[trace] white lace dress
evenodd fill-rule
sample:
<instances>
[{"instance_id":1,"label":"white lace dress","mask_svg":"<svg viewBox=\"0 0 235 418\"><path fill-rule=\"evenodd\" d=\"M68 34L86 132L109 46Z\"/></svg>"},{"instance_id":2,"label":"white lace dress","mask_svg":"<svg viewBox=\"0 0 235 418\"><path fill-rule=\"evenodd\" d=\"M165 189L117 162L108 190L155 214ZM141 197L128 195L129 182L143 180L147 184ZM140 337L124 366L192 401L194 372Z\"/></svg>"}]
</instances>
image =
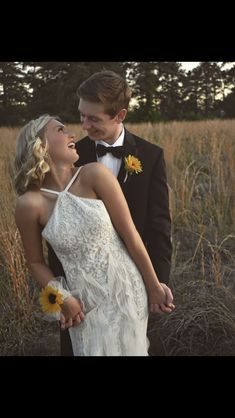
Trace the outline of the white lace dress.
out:
<instances>
[{"instance_id":1,"label":"white lace dress","mask_svg":"<svg viewBox=\"0 0 235 418\"><path fill-rule=\"evenodd\" d=\"M140 273L112 224L110 217L103 202L99 200L79 197L68 191L80 170L79 168L63 192L46 189L41 190L58 195L52 214L41 235L49 242L63 266L65 273L69 290L83 301L85 309L85 320L77 326L69 329L74 355L83 356L147 356L149 343L146 335L147 331L148 307L146 290Z\"/></svg>"}]
</instances>

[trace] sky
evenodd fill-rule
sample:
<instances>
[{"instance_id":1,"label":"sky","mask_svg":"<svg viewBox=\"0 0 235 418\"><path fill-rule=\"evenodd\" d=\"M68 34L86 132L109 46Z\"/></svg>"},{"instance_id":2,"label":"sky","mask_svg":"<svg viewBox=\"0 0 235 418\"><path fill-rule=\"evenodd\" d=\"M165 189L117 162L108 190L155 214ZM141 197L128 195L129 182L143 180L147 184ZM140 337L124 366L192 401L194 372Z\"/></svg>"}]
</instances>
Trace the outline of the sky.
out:
<instances>
[{"instance_id":1,"label":"sky","mask_svg":"<svg viewBox=\"0 0 235 418\"><path fill-rule=\"evenodd\" d=\"M182 64L183 69L187 71L191 70L196 67L199 63L200 62L180 62L180 64ZM228 69L234 66L235 64L235 62L228 62L224 67L224 69Z\"/></svg>"},{"instance_id":2,"label":"sky","mask_svg":"<svg viewBox=\"0 0 235 418\"><path fill-rule=\"evenodd\" d=\"M187 71L189 71L190 69L190 71L200 63L198 62L180 62L180 64L182 64L183 69Z\"/></svg>"}]
</instances>

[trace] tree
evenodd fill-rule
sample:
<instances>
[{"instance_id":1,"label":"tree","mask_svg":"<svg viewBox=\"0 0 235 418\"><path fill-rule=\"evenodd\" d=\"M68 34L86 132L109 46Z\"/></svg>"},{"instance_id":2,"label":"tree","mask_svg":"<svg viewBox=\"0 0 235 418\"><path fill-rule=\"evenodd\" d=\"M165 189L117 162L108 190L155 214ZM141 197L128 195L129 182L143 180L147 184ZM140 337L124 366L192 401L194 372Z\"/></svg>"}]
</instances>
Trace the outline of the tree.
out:
<instances>
[{"instance_id":1,"label":"tree","mask_svg":"<svg viewBox=\"0 0 235 418\"><path fill-rule=\"evenodd\" d=\"M21 67L20 63L10 62L0 62L0 125L9 125L20 124L24 119L25 110L27 106L29 95L24 79L24 74Z\"/></svg>"},{"instance_id":2,"label":"tree","mask_svg":"<svg viewBox=\"0 0 235 418\"><path fill-rule=\"evenodd\" d=\"M168 120L197 119L220 116L224 114L229 117L234 114L232 107L234 92L235 66L229 69L224 63L202 62L191 71L185 72L180 63L172 62L1 62L0 67L0 125L24 123L28 120L44 113L60 116L66 122L77 123L79 119L77 89L80 84L93 73L102 70L112 70L126 78L132 87L134 99L132 101L127 117L127 121L134 122L154 122L162 120Z\"/></svg>"},{"instance_id":3,"label":"tree","mask_svg":"<svg viewBox=\"0 0 235 418\"><path fill-rule=\"evenodd\" d=\"M33 63L26 63L28 68L27 75L27 81L33 93L28 108L29 114L31 117L35 117L41 114L46 113L54 114L58 115L67 122L77 122L79 118L78 111L78 98L76 94L79 84L95 72L106 69L115 71L121 74L125 71L121 63L97 62L37 62Z\"/></svg>"},{"instance_id":4,"label":"tree","mask_svg":"<svg viewBox=\"0 0 235 418\"><path fill-rule=\"evenodd\" d=\"M161 62L157 64L156 72L159 82L156 93L157 101L159 104L159 108L161 119L166 120L176 120L181 118L180 106L182 101L183 75L183 71L180 64L175 62Z\"/></svg>"}]
</instances>

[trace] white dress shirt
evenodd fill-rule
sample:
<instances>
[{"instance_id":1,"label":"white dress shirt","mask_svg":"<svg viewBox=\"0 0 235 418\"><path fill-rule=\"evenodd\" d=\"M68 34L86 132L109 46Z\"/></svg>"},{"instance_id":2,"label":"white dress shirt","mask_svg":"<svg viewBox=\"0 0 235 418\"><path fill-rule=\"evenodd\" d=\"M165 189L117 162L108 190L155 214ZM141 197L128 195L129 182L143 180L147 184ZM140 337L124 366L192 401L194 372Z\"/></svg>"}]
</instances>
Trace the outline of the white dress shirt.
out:
<instances>
[{"instance_id":1,"label":"white dress shirt","mask_svg":"<svg viewBox=\"0 0 235 418\"><path fill-rule=\"evenodd\" d=\"M121 166L122 160L122 159L115 158L111 153L108 153L101 157L97 157L97 161L103 164L109 169L113 172L113 174L117 177ZM114 147L119 146L123 146L125 133L124 128L124 126L120 135L114 144L110 145L102 140L96 141L95 140L96 144L100 144L106 147L110 147L110 146Z\"/></svg>"}]
</instances>

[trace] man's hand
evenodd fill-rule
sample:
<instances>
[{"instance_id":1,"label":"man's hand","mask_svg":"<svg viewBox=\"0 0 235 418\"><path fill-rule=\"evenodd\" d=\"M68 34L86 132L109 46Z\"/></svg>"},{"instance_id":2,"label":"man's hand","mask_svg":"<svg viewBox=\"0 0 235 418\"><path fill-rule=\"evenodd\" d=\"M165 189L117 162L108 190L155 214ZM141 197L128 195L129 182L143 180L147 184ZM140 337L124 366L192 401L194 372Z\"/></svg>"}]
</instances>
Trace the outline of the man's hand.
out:
<instances>
[{"instance_id":1,"label":"man's hand","mask_svg":"<svg viewBox=\"0 0 235 418\"><path fill-rule=\"evenodd\" d=\"M172 310L176 309L175 308L175 305L173 303L173 295L170 288L164 283L160 283L164 290L165 291L166 299L165 305L171 309Z\"/></svg>"},{"instance_id":2,"label":"man's hand","mask_svg":"<svg viewBox=\"0 0 235 418\"><path fill-rule=\"evenodd\" d=\"M173 303L173 296L171 291L169 287L163 283L159 283L154 286L153 286L148 290L149 308L151 313L158 313L162 314L165 313L170 313L175 309L175 305Z\"/></svg>"}]
</instances>

